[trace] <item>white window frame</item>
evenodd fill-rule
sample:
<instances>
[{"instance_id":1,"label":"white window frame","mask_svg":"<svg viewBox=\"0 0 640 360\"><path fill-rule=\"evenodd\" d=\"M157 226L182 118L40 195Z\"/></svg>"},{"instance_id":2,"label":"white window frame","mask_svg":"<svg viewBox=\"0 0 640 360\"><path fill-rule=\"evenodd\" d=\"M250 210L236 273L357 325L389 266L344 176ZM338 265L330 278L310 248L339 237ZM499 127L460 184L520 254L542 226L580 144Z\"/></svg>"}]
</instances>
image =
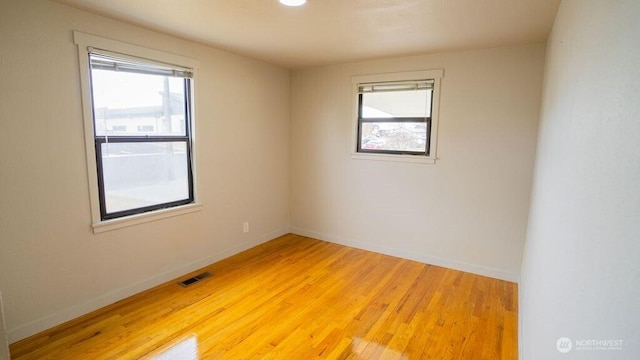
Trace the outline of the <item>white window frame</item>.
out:
<instances>
[{"instance_id":1,"label":"white window frame","mask_svg":"<svg viewBox=\"0 0 640 360\"><path fill-rule=\"evenodd\" d=\"M357 160L391 161L430 164L435 164L437 157L437 141L441 79L445 76L443 69L427 70L390 73L352 76L352 131L351 158ZM415 81L418 80L434 80L433 85L431 115L431 129L429 135L429 143L428 156L420 155L388 154L363 153L357 151L358 145L358 120L359 98L359 86L363 84L372 83L392 82Z\"/></svg>"},{"instance_id":2,"label":"white window frame","mask_svg":"<svg viewBox=\"0 0 640 360\"><path fill-rule=\"evenodd\" d=\"M102 49L151 61L174 65L185 68L193 69L193 78L195 79L199 64L198 60L182 56L84 33L74 30L74 41L78 48L84 130L88 180L92 222L91 226L94 233L98 233L111 230L189 213L201 210L202 205L198 200L198 182L196 140L194 96L191 96L191 155L193 179L194 202L189 204L127 216L110 220L101 220L97 167L96 155L94 143L94 126L91 81L90 77L89 48L95 48ZM191 81L191 93L194 94L194 81Z\"/></svg>"}]
</instances>

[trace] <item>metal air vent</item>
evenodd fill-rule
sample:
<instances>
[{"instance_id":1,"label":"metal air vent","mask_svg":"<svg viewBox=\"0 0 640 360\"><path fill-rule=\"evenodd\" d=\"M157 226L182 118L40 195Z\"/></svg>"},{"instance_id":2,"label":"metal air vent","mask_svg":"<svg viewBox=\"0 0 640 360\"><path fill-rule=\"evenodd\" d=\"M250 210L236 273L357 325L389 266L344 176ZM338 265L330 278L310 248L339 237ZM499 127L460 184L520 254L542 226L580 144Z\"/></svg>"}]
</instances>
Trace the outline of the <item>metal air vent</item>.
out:
<instances>
[{"instance_id":1,"label":"metal air vent","mask_svg":"<svg viewBox=\"0 0 640 360\"><path fill-rule=\"evenodd\" d=\"M184 287L187 287L195 283L204 279L212 276L212 274L208 272L205 272L200 274L182 281L178 283L180 285Z\"/></svg>"}]
</instances>

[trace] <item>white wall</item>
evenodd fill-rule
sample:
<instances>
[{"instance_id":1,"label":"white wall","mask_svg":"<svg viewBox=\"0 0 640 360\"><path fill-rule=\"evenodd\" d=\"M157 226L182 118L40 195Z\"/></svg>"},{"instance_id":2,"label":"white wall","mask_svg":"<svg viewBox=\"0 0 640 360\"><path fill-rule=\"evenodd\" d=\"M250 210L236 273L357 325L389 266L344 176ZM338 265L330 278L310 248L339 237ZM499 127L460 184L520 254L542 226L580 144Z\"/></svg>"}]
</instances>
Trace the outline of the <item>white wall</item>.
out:
<instances>
[{"instance_id":1,"label":"white wall","mask_svg":"<svg viewBox=\"0 0 640 360\"><path fill-rule=\"evenodd\" d=\"M293 71L291 89L291 198L290 223L292 232L371 250L515 281L518 277L525 234L538 125L545 45L538 44L483 50L397 58L305 69ZM352 160L349 155L353 146L351 76L359 75L418 70L444 69L441 92L437 161L436 165Z\"/></svg>"},{"instance_id":2,"label":"white wall","mask_svg":"<svg viewBox=\"0 0 640 360\"><path fill-rule=\"evenodd\" d=\"M7 328L12 342L39 331L287 232L289 200L289 70L153 32L42 0L2 0L0 4L0 255L0 290L3 294ZM203 211L95 235L91 231L91 222L83 127L77 48L73 43L72 29L198 59L200 67L195 85L198 174ZM242 221L250 221L250 233L242 234Z\"/></svg>"},{"instance_id":3,"label":"white wall","mask_svg":"<svg viewBox=\"0 0 640 360\"><path fill-rule=\"evenodd\" d=\"M528 234L520 284L521 358L527 360L550 359L640 359L640 351L640 221L640 81L640 2L633 0L618 1L564 0L561 5L548 45L539 142ZM622 350L577 350L577 340L622 340ZM561 336L573 340L573 349L565 355L557 351L556 342Z\"/></svg>"}]
</instances>

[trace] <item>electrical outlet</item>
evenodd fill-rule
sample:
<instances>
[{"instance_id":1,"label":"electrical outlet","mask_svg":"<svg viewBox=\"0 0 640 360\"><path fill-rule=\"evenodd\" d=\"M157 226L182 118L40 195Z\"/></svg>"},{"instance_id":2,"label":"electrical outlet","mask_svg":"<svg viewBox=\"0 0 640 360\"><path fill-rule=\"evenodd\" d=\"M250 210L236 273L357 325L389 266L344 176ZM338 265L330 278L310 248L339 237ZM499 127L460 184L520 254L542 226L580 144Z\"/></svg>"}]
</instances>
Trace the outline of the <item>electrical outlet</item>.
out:
<instances>
[{"instance_id":1,"label":"electrical outlet","mask_svg":"<svg viewBox=\"0 0 640 360\"><path fill-rule=\"evenodd\" d=\"M244 233L248 233L249 231L249 222L244 222L243 225L243 231Z\"/></svg>"}]
</instances>

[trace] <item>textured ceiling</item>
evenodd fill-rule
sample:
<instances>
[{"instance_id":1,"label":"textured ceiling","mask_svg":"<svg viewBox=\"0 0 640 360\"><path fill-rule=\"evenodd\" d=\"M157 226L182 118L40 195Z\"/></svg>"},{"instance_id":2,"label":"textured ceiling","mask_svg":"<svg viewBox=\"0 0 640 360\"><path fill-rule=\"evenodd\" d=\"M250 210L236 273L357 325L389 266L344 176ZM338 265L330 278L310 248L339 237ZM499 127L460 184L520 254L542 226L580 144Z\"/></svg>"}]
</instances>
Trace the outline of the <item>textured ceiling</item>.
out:
<instances>
[{"instance_id":1,"label":"textured ceiling","mask_svg":"<svg viewBox=\"0 0 640 360\"><path fill-rule=\"evenodd\" d=\"M54 0L57 2L183 38L291 68L403 55L504 46L546 41L553 23L560 0L311 0L303 7L290 8L279 4L277 0Z\"/></svg>"}]
</instances>

